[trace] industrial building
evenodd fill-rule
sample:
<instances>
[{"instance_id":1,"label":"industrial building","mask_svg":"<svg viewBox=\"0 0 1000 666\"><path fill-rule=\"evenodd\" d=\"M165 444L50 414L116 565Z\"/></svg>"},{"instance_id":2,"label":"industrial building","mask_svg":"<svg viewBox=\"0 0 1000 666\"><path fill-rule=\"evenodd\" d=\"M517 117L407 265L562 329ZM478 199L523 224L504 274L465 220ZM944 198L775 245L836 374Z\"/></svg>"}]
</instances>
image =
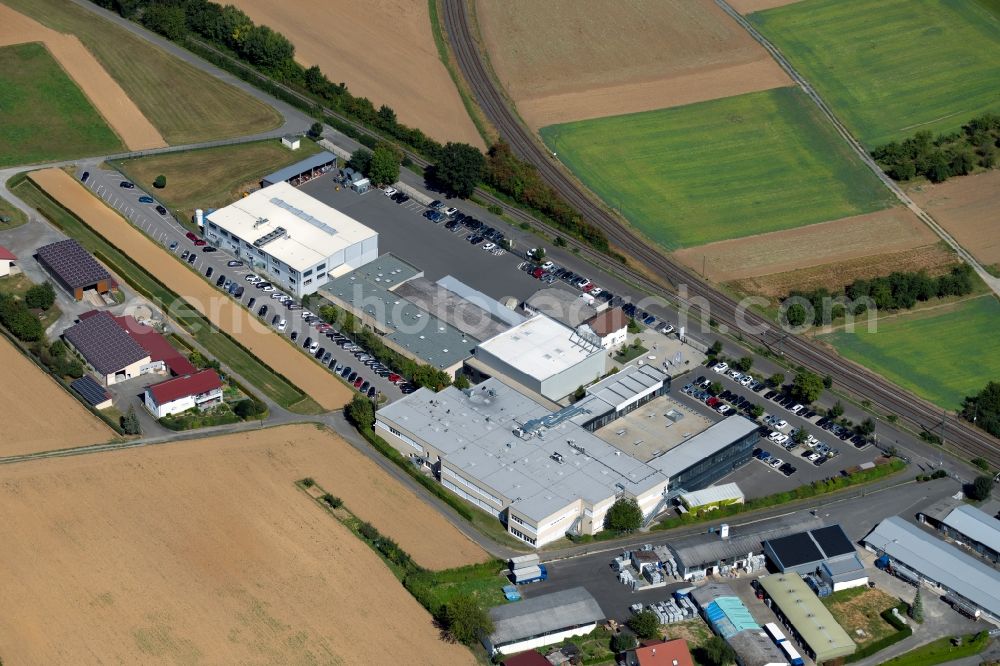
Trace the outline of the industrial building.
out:
<instances>
[{"instance_id":1,"label":"industrial building","mask_svg":"<svg viewBox=\"0 0 1000 666\"><path fill-rule=\"evenodd\" d=\"M530 598L520 602L496 607L489 610L494 626L494 632L482 640L489 654L511 654L560 642L567 638L589 634L605 619L604 613L595 599L582 586Z\"/></svg>"},{"instance_id":2,"label":"industrial building","mask_svg":"<svg viewBox=\"0 0 1000 666\"><path fill-rule=\"evenodd\" d=\"M804 519L794 515L758 521L746 526L732 526L724 525L715 532L690 535L672 540L669 545L675 557L679 575L686 580L700 580L711 574L727 574L742 571L754 572L762 570L765 564L763 553L763 541L795 533L805 529L822 526L818 518Z\"/></svg>"},{"instance_id":3,"label":"industrial building","mask_svg":"<svg viewBox=\"0 0 1000 666\"><path fill-rule=\"evenodd\" d=\"M157 418L161 418L193 409L205 410L223 403L223 384L218 374L213 369L205 369L192 374L172 378L146 387L144 394L144 405Z\"/></svg>"},{"instance_id":4,"label":"industrial building","mask_svg":"<svg viewBox=\"0 0 1000 666\"><path fill-rule=\"evenodd\" d=\"M499 374L548 399L556 401L566 397L580 387L592 383L605 374L605 353L596 337L572 329L542 314L537 314L516 326L479 344L468 364L482 376L491 377Z\"/></svg>"},{"instance_id":5,"label":"industrial building","mask_svg":"<svg viewBox=\"0 0 1000 666\"><path fill-rule=\"evenodd\" d=\"M582 293L559 287L549 287L538 290L520 305L520 311L529 317L539 314L543 314L561 323L570 328L574 329L591 319L608 305L602 301L597 301L588 294Z\"/></svg>"},{"instance_id":6,"label":"industrial building","mask_svg":"<svg viewBox=\"0 0 1000 666\"><path fill-rule=\"evenodd\" d=\"M728 637L727 642L736 654L736 661L739 666L788 666L789 662L785 655L764 631L752 629L747 629Z\"/></svg>"},{"instance_id":7,"label":"industrial building","mask_svg":"<svg viewBox=\"0 0 1000 666\"><path fill-rule=\"evenodd\" d=\"M742 416L730 416L649 461L651 466L670 476L672 491L682 492L701 489L728 475L750 461L752 452L760 437L758 424Z\"/></svg>"},{"instance_id":8,"label":"industrial building","mask_svg":"<svg viewBox=\"0 0 1000 666\"><path fill-rule=\"evenodd\" d=\"M293 186L298 186L335 168L337 164L337 158L332 152L322 151L261 178L261 187L265 188L278 183L287 183ZM285 145L293 150L297 149L299 145L299 137L285 135L282 140Z\"/></svg>"},{"instance_id":9,"label":"industrial building","mask_svg":"<svg viewBox=\"0 0 1000 666\"><path fill-rule=\"evenodd\" d=\"M995 619L1000 619L1000 571L974 557L967 554L898 516L892 516L882 521L863 540L865 547L878 555L887 557L895 574L916 584L924 583L969 604Z\"/></svg>"},{"instance_id":10,"label":"industrial building","mask_svg":"<svg viewBox=\"0 0 1000 666\"><path fill-rule=\"evenodd\" d=\"M737 662L743 666L768 666L787 663L780 650L766 635L748 609L729 585L712 582L691 591L689 596L697 606L707 624L733 648L737 655Z\"/></svg>"},{"instance_id":11,"label":"industrial building","mask_svg":"<svg viewBox=\"0 0 1000 666\"><path fill-rule=\"evenodd\" d=\"M457 322L461 320L465 325L474 321L488 331L506 331L506 323L487 310L442 287L443 293L437 289L438 285L424 280L422 271L392 254L385 254L359 268L330 281L318 293L337 307L355 316L361 324L381 336L386 346L411 359L444 371L453 377L481 340L403 296L406 293ZM407 287L410 282L417 285Z\"/></svg>"},{"instance_id":12,"label":"industrial building","mask_svg":"<svg viewBox=\"0 0 1000 666\"><path fill-rule=\"evenodd\" d=\"M764 552L777 571L784 573L794 572L803 576L818 575L834 592L867 584L868 576L853 544L838 524L767 540L763 542Z\"/></svg>"},{"instance_id":13,"label":"industrial building","mask_svg":"<svg viewBox=\"0 0 1000 666\"><path fill-rule=\"evenodd\" d=\"M807 654L819 665L854 653L856 646L848 634L837 622L821 601L796 572L766 575L757 580L771 608L788 631L790 638L800 645Z\"/></svg>"},{"instance_id":14,"label":"industrial building","mask_svg":"<svg viewBox=\"0 0 1000 666\"><path fill-rule=\"evenodd\" d=\"M88 252L74 239L67 239L37 248L36 258L44 270L52 276L55 282L77 300L83 300L85 290L93 290L100 294L108 293L113 285L109 272Z\"/></svg>"},{"instance_id":15,"label":"industrial building","mask_svg":"<svg viewBox=\"0 0 1000 666\"><path fill-rule=\"evenodd\" d=\"M277 182L206 216L205 238L214 245L245 261L254 270L268 275L276 286L298 297L313 293L330 280L376 259L378 255L378 234L366 226L284 182Z\"/></svg>"},{"instance_id":16,"label":"industrial building","mask_svg":"<svg viewBox=\"0 0 1000 666\"><path fill-rule=\"evenodd\" d=\"M922 522L929 524L960 545L969 548L993 563L1000 563L1000 521L976 507L966 504L961 499L948 498L919 513L917 517Z\"/></svg>"},{"instance_id":17,"label":"industrial building","mask_svg":"<svg viewBox=\"0 0 1000 666\"><path fill-rule=\"evenodd\" d=\"M628 365L618 372L588 387L583 398L574 404L581 412L572 420L589 431L593 432L626 415L667 393L672 385L669 376L656 367L648 365Z\"/></svg>"},{"instance_id":18,"label":"industrial building","mask_svg":"<svg viewBox=\"0 0 1000 666\"><path fill-rule=\"evenodd\" d=\"M104 310L85 318L81 317L81 321L67 329L63 334L64 339L76 352L80 354L88 366L94 370L106 386L142 375L159 371L161 364L153 362L148 352L119 325L111 314Z\"/></svg>"}]
</instances>

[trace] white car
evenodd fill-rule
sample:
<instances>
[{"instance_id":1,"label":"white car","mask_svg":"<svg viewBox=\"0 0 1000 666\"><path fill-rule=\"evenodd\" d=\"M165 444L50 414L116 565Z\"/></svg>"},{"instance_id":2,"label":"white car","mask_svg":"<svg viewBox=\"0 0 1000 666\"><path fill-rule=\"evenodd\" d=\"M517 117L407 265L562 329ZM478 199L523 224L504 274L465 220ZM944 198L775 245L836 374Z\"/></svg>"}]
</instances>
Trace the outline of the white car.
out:
<instances>
[{"instance_id":1,"label":"white car","mask_svg":"<svg viewBox=\"0 0 1000 666\"><path fill-rule=\"evenodd\" d=\"M819 459L821 458L820 454L814 452L809 454L806 458L806 460L810 462L814 462Z\"/></svg>"},{"instance_id":2,"label":"white car","mask_svg":"<svg viewBox=\"0 0 1000 666\"><path fill-rule=\"evenodd\" d=\"M743 377L739 382L742 386L746 387L753 383L755 378L748 374L743 376Z\"/></svg>"},{"instance_id":3,"label":"white car","mask_svg":"<svg viewBox=\"0 0 1000 666\"><path fill-rule=\"evenodd\" d=\"M805 409L804 405L799 404L795 404L794 406L790 408L790 411L794 414L798 415L797 414Z\"/></svg>"},{"instance_id":4,"label":"white car","mask_svg":"<svg viewBox=\"0 0 1000 666\"><path fill-rule=\"evenodd\" d=\"M285 294L275 291L277 292L272 293L270 297L272 299L279 300L277 299L282 299L286 298Z\"/></svg>"},{"instance_id":5,"label":"white car","mask_svg":"<svg viewBox=\"0 0 1000 666\"><path fill-rule=\"evenodd\" d=\"M713 366L712 370L717 373L725 373L728 368L728 364L724 362L720 362Z\"/></svg>"},{"instance_id":6,"label":"white car","mask_svg":"<svg viewBox=\"0 0 1000 666\"><path fill-rule=\"evenodd\" d=\"M262 291L266 293L269 292L274 292L275 290L276 289L272 286L266 286L262 288Z\"/></svg>"},{"instance_id":7,"label":"white car","mask_svg":"<svg viewBox=\"0 0 1000 666\"><path fill-rule=\"evenodd\" d=\"M311 352L315 352L319 347L319 343L314 341L310 344L309 351Z\"/></svg>"},{"instance_id":8,"label":"white car","mask_svg":"<svg viewBox=\"0 0 1000 666\"><path fill-rule=\"evenodd\" d=\"M592 296L595 297L600 295L603 291L603 289L599 287L595 287L588 293Z\"/></svg>"},{"instance_id":9,"label":"white car","mask_svg":"<svg viewBox=\"0 0 1000 666\"><path fill-rule=\"evenodd\" d=\"M743 376L741 372L735 369L728 371L728 375L734 380L739 381Z\"/></svg>"},{"instance_id":10,"label":"white car","mask_svg":"<svg viewBox=\"0 0 1000 666\"><path fill-rule=\"evenodd\" d=\"M769 461L769 466L774 469L778 469L785 462L779 458L772 458L770 462Z\"/></svg>"},{"instance_id":11,"label":"white car","mask_svg":"<svg viewBox=\"0 0 1000 666\"><path fill-rule=\"evenodd\" d=\"M768 436L768 440L772 441L773 442L783 436L780 432L776 431L772 431Z\"/></svg>"},{"instance_id":12,"label":"white car","mask_svg":"<svg viewBox=\"0 0 1000 666\"><path fill-rule=\"evenodd\" d=\"M496 247L495 243L491 242L486 242L482 247L482 249L487 250L487 251L492 250Z\"/></svg>"},{"instance_id":13,"label":"white car","mask_svg":"<svg viewBox=\"0 0 1000 666\"><path fill-rule=\"evenodd\" d=\"M454 207L446 207L440 211L443 215L447 217L451 217L458 213L458 209Z\"/></svg>"},{"instance_id":14,"label":"white car","mask_svg":"<svg viewBox=\"0 0 1000 666\"><path fill-rule=\"evenodd\" d=\"M778 421L773 424L773 427L778 430L782 430L788 426L788 422L782 419Z\"/></svg>"},{"instance_id":15,"label":"white car","mask_svg":"<svg viewBox=\"0 0 1000 666\"><path fill-rule=\"evenodd\" d=\"M668 324L666 325L660 329L660 333L666 335L668 335L674 331L674 327L672 325Z\"/></svg>"},{"instance_id":16,"label":"white car","mask_svg":"<svg viewBox=\"0 0 1000 666\"><path fill-rule=\"evenodd\" d=\"M385 195L390 197L396 194L397 190L396 189L388 185L383 188L383 191Z\"/></svg>"},{"instance_id":17,"label":"white car","mask_svg":"<svg viewBox=\"0 0 1000 666\"><path fill-rule=\"evenodd\" d=\"M733 410L729 405L723 404L716 407L716 411L720 414L725 415Z\"/></svg>"},{"instance_id":18,"label":"white car","mask_svg":"<svg viewBox=\"0 0 1000 666\"><path fill-rule=\"evenodd\" d=\"M552 261L545 261L541 266L542 270L548 271L554 268L554 265Z\"/></svg>"},{"instance_id":19,"label":"white car","mask_svg":"<svg viewBox=\"0 0 1000 666\"><path fill-rule=\"evenodd\" d=\"M307 310L303 310L301 314L301 318L304 319L308 317L315 316L311 312Z\"/></svg>"},{"instance_id":20,"label":"white car","mask_svg":"<svg viewBox=\"0 0 1000 666\"><path fill-rule=\"evenodd\" d=\"M282 331L286 329L287 323L285 319L281 319L277 326L278 331Z\"/></svg>"}]
</instances>

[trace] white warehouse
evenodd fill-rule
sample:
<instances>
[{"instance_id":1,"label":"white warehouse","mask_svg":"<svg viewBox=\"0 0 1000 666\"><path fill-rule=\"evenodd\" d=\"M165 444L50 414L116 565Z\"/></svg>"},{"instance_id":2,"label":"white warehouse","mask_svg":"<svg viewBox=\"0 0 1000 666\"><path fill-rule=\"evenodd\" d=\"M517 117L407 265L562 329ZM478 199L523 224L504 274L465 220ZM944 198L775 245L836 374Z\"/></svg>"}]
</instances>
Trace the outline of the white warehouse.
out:
<instances>
[{"instance_id":1,"label":"white warehouse","mask_svg":"<svg viewBox=\"0 0 1000 666\"><path fill-rule=\"evenodd\" d=\"M206 239L214 245L245 261L256 271L267 274L276 286L299 297L312 293L330 280L370 262L378 257L378 233L283 181L259 190L225 207L208 214L204 229Z\"/></svg>"}]
</instances>

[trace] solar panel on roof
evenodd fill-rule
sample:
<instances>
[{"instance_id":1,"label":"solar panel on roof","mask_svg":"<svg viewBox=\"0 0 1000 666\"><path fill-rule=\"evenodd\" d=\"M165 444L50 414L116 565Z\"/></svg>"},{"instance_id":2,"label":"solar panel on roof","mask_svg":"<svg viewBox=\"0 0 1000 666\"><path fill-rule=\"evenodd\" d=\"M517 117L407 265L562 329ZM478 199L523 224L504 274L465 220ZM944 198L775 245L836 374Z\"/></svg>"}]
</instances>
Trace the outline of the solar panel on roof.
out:
<instances>
[{"instance_id":1,"label":"solar panel on roof","mask_svg":"<svg viewBox=\"0 0 1000 666\"><path fill-rule=\"evenodd\" d=\"M802 532L784 537L768 541L771 548L780 561L781 565L786 568L824 559L823 555L809 536L808 532Z\"/></svg>"},{"instance_id":2,"label":"solar panel on roof","mask_svg":"<svg viewBox=\"0 0 1000 666\"><path fill-rule=\"evenodd\" d=\"M834 525L819 529L813 530L811 534L825 554L827 558L831 558L840 555L852 553L856 550L839 525Z\"/></svg>"},{"instance_id":3,"label":"solar panel on roof","mask_svg":"<svg viewBox=\"0 0 1000 666\"><path fill-rule=\"evenodd\" d=\"M74 239L67 239L40 247L37 251L38 256L59 279L72 288L89 287L101 281L110 279L110 273L102 266Z\"/></svg>"},{"instance_id":4,"label":"solar panel on roof","mask_svg":"<svg viewBox=\"0 0 1000 666\"><path fill-rule=\"evenodd\" d=\"M108 399L108 395L104 388L88 375L75 380L71 383L71 387L88 402L91 406L95 406L103 402Z\"/></svg>"},{"instance_id":5,"label":"solar panel on roof","mask_svg":"<svg viewBox=\"0 0 1000 666\"><path fill-rule=\"evenodd\" d=\"M121 370L134 363L148 357L148 353L117 324L110 313L103 311L67 329L64 336L85 358L99 373L107 375Z\"/></svg>"}]
</instances>

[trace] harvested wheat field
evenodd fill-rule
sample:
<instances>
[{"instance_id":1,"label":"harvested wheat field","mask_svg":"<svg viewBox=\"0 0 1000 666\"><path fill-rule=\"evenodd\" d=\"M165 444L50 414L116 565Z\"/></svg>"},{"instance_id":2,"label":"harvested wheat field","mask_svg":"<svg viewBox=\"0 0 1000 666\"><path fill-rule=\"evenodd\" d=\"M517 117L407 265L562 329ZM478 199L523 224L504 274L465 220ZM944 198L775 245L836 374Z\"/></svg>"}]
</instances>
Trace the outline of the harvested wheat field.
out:
<instances>
[{"instance_id":1,"label":"harvested wheat field","mask_svg":"<svg viewBox=\"0 0 1000 666\"><path fill-rule=\"evenodd\" d=\"M728 0L728 3L738 12L745 15L754 12L775 8L802 1L803 0Z\"/></svg>"},{"instance_id":2,"label":"harvested wheat field","mask_svg":"<svg viewBox=\"0 0 1000 666\"><path fill-rule=\"evenodd\" d=\"M466 648L441 641L430 616L404 589L374 552L293 484L306 474L346 476L336 457L345 445L307 425L162 446L26 463L0 468L0 516L7 536L0 560L0 586L5 612L0 620L0 642L5 662L23 664L141 663L146 664L473 664L474 660ZM421 521L420 508L413 503L395 509ZM427 526L428 540L450 539Z\"/></svg>"},{"instance_id":3,"label":"harvested wheat field","mask_svg":"<svg viewBox=\"0 0 1000 666\"><path fill-rule=\"evenodd\" d=\"M483 148L483 142L464 107L453 81L438 55L432 33L427 1L397 0L372 0L359 6L321 0L298 0L289 4L267 0L235 0L231 3L245 12L256 23L265 25L285 35L295 46L296 60L304 66L318 65L333 83L344 82L354 95L366 97L377 107L385 103L395 111L400 122L419 129L439 141L461 141Z\"/></svg>"},{"instance_id":4,"label":"harvested wheat field","mask_svg":"<svg viewBox=\"0 0 1000 666\"><path fill-rule=\"evenodd\" d=\"M3 380L0 384L0 415L3 421L3 436L0 440L0 457L82 446L109 441L117 435L29 360L4 336L0 336L0 366L3 370ZM41 404L46 405L42 411L36 407Z\"/></svg>"},{"instance_id":5,"label":"harvested wheat field","mask_svg":"<svg viewBox=\"0 0 1000 666\"><path fill-rule=\"evenodd\" d=\"M164 139L117 83L103 68L77 37L57 32L0 3L0 46L33 42L42 42L74 81L131 151L166 146Z\"/></svg>"},{"instance_id":6,"label":"harvested wheat field","mask_svg":"<svg viewBox=\"0 0 1000 666\"><path fill-rule=\"evenodd\" d=\"M978 174L954 178L940 184L925 184L908 192L911 197L934 217L965 249L969 251L983 264L1000 266L1000 170L992 170Z\"/></svg>"},{"instance_id":7,"label":"harvested wheat field","mask_svg":"<svg viewBox=\"0 0 1000 666\"><path fill-rule=\"evenodd\" d=\"M107 239L111 239L118 248L220 328L236 339L254 355L311 397L325 409L339 409L351 400L353 392L321 365L314 362L231 299L222 295L199 275L183 266L176 257L138 231L66 172L59 169L47 169L30 173L30 178L56 201L79 217L93 230Z\"/></svg>"},{"instance_id":8,"label":"harvested wheat field","mask_svg":"<svg viewBox=\"0 0 1000 666\"><path fill-rule=\"evenodd\" d=\"M476 9L480 32L498 79L516 103L521 116L534 128L565 122L658 109L790 85L790 81L769 55L711 0L631 0L612 4L595 0L477 0Z\"/></svg>"},{"instance_id":9,"label":"harvested wheat field","mask_svg":"<svg viewBox=\"0 0 1000 666\"><path fill-rule=\"evenodd\" d=\"M906 250L935 243L938 237L906 208L898 207L812 225L711 243L674 252L673 257L700 273L704 268L705 277L716 282L724 282L784 272Z\"/></svg>"}]
</instances>

